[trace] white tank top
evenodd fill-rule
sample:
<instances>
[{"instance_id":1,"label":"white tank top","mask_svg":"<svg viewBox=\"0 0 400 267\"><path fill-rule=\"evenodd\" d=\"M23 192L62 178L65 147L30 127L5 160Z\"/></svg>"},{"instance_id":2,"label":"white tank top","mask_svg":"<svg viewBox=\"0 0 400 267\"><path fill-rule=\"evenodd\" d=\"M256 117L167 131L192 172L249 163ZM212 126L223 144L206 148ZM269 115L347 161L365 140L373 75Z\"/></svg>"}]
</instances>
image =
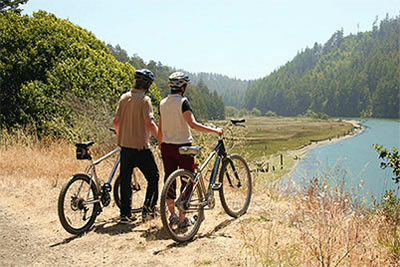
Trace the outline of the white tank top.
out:
<instances>
[{"instance_id":1,"label":"white tank top","mask_svg":"<svg viewBox=\"0 0 400 267\"><path fill-rule=\"evenodd\" d=\"M163 143L174 144L179 144L192 143L193 139L191 134L190 127L186 121L183 116L182 107L183 102L188 99L178 94L169 95L160 102L160 112L162 121L162 125Z\"/></svg>"}]
</instances>

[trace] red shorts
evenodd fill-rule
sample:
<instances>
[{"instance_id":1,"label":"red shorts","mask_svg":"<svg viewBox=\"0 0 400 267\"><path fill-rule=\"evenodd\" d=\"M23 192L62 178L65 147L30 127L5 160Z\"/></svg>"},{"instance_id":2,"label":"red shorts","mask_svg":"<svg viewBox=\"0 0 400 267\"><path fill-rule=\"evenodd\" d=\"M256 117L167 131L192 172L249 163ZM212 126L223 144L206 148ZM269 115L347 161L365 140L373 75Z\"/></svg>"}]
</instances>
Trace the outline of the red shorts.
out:
<instances>
[{"instance_id":1,"label":"red shorts","mask_svg":"<svg viewBox=\"0 0 400 267\"><path fill-rule=\"evenodd\" d=\"M190 171L194 171L194 157L185 155L180 155L178 149L182 146L189 146L192 144L170 144L162 143L161 148L161 152L164 168L164 174L165 172L164 181L165 181L171 173L179 168L182 168Z\"/></svg>"},{"instance_id":2,"label":"red shorts","mask_svg":"<svg viewBox=\"0 0 400 267\"><path fill-rule=\"evenodd\" d=\"M171 144L161 143L161 152L164 168L164 183L171 173L180 168L188 170L194 172L194 157L185 155L180 155L178 149L182 146L189 146L192 144ZM169 191L167 195L167 199L175 199L176 197L175 188L175 184L173 184Z\"/></svg>"}]
</instances>

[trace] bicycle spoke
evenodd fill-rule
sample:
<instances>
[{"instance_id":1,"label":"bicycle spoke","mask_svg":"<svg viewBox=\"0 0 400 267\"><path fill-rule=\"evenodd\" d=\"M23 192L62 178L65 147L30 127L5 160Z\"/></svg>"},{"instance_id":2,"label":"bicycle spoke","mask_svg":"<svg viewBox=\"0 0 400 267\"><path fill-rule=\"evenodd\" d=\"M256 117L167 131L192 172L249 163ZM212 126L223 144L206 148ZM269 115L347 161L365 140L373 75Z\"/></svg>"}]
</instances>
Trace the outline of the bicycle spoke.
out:
<instances>
[{"instance_id":1,"label":"bicycle spoke","mask_svg":"<svg viewBox=\"0 0 400 267\"><path fill-rule=\"evenodd\" d=\"M67 231L73 234L78 234L88 230L93 223L97 215L98 204L96 199L94 186L93 185L88 177L83 175L77 175L72 178L63 188L60 193L58 208L59 215L61 223Z\"/></svg>"}]
</instances>

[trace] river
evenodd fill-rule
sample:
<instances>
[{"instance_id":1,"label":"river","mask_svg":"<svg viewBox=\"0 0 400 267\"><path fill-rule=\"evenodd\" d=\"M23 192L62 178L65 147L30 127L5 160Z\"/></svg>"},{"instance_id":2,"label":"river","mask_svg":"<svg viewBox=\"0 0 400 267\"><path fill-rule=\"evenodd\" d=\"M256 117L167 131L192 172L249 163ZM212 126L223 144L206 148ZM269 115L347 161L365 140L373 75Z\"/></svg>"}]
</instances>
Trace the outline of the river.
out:
<instances>
[{"instance_id":1,"label":"river","mask_svg":"<svg viewBox=\"0 0 400 267\"><path fill-rule=\"evenodd\" d=\"M340 181L344 181L344 185L345 191L350 192L359 202L370 203L372 196L379 200L384 192L389 189L397 189L397 186L392 179L393 175L391 168L383 169L380 167L381 159L378 158L378 153L371 147L375 144L379 144L391 151L393 147L400 148L400 121L396 120L371 119L361 121L366 130L355 136L335 143L317 147L308 152L300 161L294 171L285 178L292 180L297 184L304 185L308 183L312 177L324 177L331 185L340 184Z\"/></svg>"}]
</instances>

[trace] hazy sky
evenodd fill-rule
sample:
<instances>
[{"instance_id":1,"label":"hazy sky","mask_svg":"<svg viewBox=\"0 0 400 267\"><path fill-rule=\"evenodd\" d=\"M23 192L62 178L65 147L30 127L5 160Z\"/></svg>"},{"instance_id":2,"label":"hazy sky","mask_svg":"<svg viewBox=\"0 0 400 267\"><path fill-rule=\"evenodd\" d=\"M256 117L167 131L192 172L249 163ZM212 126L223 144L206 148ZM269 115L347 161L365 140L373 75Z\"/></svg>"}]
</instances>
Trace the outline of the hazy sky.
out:
<instances>
[{"instance_id":1,"label":"hazy sky","mask_svg":"<svg viewBox=\"0 0 400 267\"><path fill-rule=\"evenodd\" d=\"M42 9L74 23L92 32L107 44L119 45L128 52L129 56L136 54L146 61L153 60L169 66L193 72L213 72L243 79L251 79L263 77L293 58L302 49L313 46L315 42L322 44L326 42L334 32L343 28L345 35L370 30L377 15L380 21L388 13L390 18L400 15L400 0L394 0L229 0L73 0L31 0L25 5L21 6L25 13L31 15L35 11Z\"/></svg>"}]
</instances>

